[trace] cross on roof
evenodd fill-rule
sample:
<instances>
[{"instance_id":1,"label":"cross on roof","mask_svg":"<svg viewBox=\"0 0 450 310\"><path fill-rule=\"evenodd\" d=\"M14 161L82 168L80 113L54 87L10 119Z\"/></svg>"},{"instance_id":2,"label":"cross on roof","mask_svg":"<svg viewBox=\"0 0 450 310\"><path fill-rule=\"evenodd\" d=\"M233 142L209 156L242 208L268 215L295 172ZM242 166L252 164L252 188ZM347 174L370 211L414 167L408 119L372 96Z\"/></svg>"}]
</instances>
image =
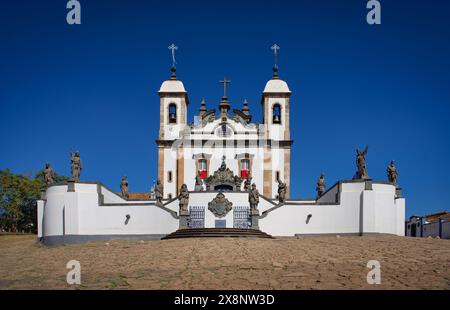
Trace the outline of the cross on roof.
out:
<instances>
[{"instance_id":1,"label":"cross on roof","mask_svg":"<svg viewBox=\"0 0 450 310\"><path fill-rule=\"evenodd\" d=\"M224 93L223 97L226 97L226 90L227 84L231 84L231 80L227 80L225 76L224 79L219 81L220 84L221 82L224 86Z\"/></svg>"},{"instance_id":2,"label":"cross on roof","mask_svg":"<svg viewBox=\"0 0 450 310\"><path fill-rule=\"evenodd\" d=\"M271 46L271 48L274 52L275 62L275 66L277 66L278 58L278 51L280 48L276 43L275 44Z\"/></svg>"},{"instance_id":3,"label":"cross on roof","mask_svg":"<svg viewBox=\"0 0 450 310\"><path fill-rule=\"evenodd\" d=\"M175 67L176 62L175 57L175 51L178 50L178 46L177 46L173 43L167 48L171 50L172 54L172 58L173 64L172 62L172 67Z\"/></svg>"}]
</instances>

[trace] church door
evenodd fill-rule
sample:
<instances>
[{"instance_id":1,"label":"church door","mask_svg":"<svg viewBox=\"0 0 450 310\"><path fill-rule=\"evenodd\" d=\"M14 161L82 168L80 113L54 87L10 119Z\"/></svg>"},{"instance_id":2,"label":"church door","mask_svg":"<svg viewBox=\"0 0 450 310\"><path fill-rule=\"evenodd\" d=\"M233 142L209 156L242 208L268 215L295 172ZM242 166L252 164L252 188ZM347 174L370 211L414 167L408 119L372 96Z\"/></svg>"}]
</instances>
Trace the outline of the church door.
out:
<instances>
[{"instance_id":1,"label":"church door","mask_svg":"<svg viewBox=\"0 0 450 310\"><path fill-rule=\"evenodd\" d=\"M414 223L412 224L411 225L411 235L412 237L416 237L416 224Z\"/></svg>"}]
</instances>

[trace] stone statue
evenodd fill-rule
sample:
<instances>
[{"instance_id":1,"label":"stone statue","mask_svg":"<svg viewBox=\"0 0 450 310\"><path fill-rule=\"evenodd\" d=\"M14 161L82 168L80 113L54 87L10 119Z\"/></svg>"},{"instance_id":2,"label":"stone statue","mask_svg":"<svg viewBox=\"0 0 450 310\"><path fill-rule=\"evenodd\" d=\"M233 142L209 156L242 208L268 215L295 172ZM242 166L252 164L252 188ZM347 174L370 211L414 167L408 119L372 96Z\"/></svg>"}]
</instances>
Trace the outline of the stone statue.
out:
<instances>
[{"instance_id":1,"label":"stone statue","mask_svg":"<svg viewBox=\"0 0 450 310\"><path fill-rule=\"evenodd\" d=\"M259 193L257 189L256 190L256 185L257 184L253 183L250 191L249 192L249 202L251 211L257 211L257 209L259 202Z\"/></svg>"},{"instance_id":2,"label":"stone statue","mask_svg":"<svg viewBox=\"0 0 450 310\"><path fill-rule=\"evenodd\" d=\"M245 180L244 185L244 191L246 192L250 191L251 187L251 183L252 179L253 178L249 177Z\"/></svg>"},{"instance_id":3,"label":"stone statue","mask_svg":"<svg viewBox=\"0 0 450 310\"><path fill-rule=\"evenodd\" d=\"M45 168L43 172L44 174L44 179L47 187L54 183L54 172L49 163L48 162L45 164Z\"/></svg>"},{"instance_id":4,"label":"stone statue","mask_svg":"<svg viewBox=\"0 0 450 310\"><path fill-rule=\"evenodd\" d=\"M164 192L164 188L159 179L158 179L156 183L155 190L154 188L155 193L155 197L157 201L157 203L162 205L162 201Z\"/></svg>"},{"instance_id":5,"label":"stone statue","mask_svg":"<svg viewBox=\"0 0 450 310\"><path fill-rule=\"evenodd\" d=\"M367 172L366 162L365 157L367 153L368 149L368 147L367 145L363 152L360 151L358 147L356 150L357 154L356 160L357 170L356 178L359 179L369 179Z\"/></svg>"},{"instance_id":6,"label":"stone statue","mask_svg":"<svg viewBox=\"0 0 450 310\"><path fill-rule=\"evenodd\" d=\"M77 182L81 179L80 178L82 167L82 162L79 153L79 151L74 152L76 153L71 152L71 180Z\"/></svg>"},{"instance_id":7,"label":"stone statue","mask_svg":"<svg viewBox=\"0 0 450 310\"><path fill-rule=\"evenodd\" d=\"M225 157L223 157L222 160L221 166L219 167L219 171L225 171L227 168L225 161Z\"/></svg>"},{"instance_id":8,"label":"stone statue","mask_svg":"<svg viewBox=\"0 0 450 310\"><path fill-rule=\"evenodd\" d=\"M120 186L121 190L122 197L126 198L127 199L129 198L128 185L128 181L126 176L123 176L121 182Z\"/></svg>"},{"instance_id":9,"label":"stone statue","mask_svg":"<svg viewBox=\"0 0 450 310\"><path fill-rule=\"evenodd\" d=\"M150 199L155 199L155 193L156 181L153 181L153 183L150 189Z\"/></svg>"},{"instance_id":10,"label":"stone statue","mask_svg":"<svg viewBox=\"0 0 450 310\"><path fill-rule=\"evenodd\" d=\"M322 172L320 176L318 179L316 189L318 198L319 197L320 197L324 194L326 186L325 182L324 175Z\"/></svg>"},{"instance_id":11,"label":"stone statue","mask_svg":"<svg viewBox=\"0 0 450 310\"><path fill-rule=\"evenodd\" d=\"M200 176L198 173L195 179L195 186L194 191L203 191L203 181Z\"/></svg>"},{"instance_id":12,"label":"stone statue","mask_svg":"<svg viewBox=\"0 0 450 310\"><path fill-rule=\"evenodd\" d=\"M189 198L189 194L188 189L186 184L183 184L180 189L180 192L178 197L179 203L180 212L187 212L188 210Z\"/></svg>"},{"instance_id":13,"label":"stone statue","mask_svg":"<svg viewBox=\"0 0 450 310\"><path fill-rule=\"evenodd\" d=\"M390 164L387 168L387 174L389 182L390 183L394 185L397 185L398 172L394 164L394 162L395 161L391 160Z\"/></svg>"},{"instance_id":14,"label":"stone statue","mask_svg":"<svg viewBox=\"0 0 450 310\"><path fill-rule=\"evenodd\" d=\"M239 190L240 192L242 182L242 178L236 175L235 174L234 178L233 178L236 190Z\"/></svg>"},{"instance_id":15,"label":"stone statue","mask_svg":"<svg viewBox=\"0 0 450 310\"><path fill-rule=\"evenodd\" d=\"M286 194L287 188L286 183L283 183L279 177L278 179L278 197L279 203L284 203L286 198Z\"/></svg>"}]
</instances>

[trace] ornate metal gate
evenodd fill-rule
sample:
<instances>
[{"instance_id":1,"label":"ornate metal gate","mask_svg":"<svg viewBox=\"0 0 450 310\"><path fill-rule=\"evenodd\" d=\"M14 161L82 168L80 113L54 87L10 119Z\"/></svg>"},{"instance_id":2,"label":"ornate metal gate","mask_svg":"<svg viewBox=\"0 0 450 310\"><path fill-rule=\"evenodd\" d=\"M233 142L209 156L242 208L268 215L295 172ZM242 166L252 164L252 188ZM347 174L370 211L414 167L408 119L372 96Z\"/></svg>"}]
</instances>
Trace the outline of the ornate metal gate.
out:
<instances>
[{"instance_id":1,"label":"ornate metal gate","mask_svg":"<svg viewBox=\"0 0 450 310\"><path fill-rule=\"evenodd\" d=\"M205 207L203 206L190 206L189 214L188 225L191 228L204 228L205 211Z\"/></svg>"},{"instance_id":2,"label":"ornate metal gate","mask_svg":"<svg viewBox=\"0 0 450 310\"><path fill-rule=\"evenodd\" d=\"M248 206L236 206L234 207L233 208L233 216L234 220L233 227L236 228L249 228L251 225L250 211L250 207Z\"/></svg>"}]
</instances>

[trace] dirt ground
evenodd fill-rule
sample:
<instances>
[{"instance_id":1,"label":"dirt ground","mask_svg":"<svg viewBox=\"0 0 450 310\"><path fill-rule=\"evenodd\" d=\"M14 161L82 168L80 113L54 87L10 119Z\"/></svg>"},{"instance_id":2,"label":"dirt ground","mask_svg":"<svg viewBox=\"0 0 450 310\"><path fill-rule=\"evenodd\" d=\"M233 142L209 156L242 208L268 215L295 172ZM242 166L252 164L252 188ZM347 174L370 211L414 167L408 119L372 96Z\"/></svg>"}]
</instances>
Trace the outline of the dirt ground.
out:
<instances>
[{"instance_id":1,"label":"dirt ground","mask_svg":"<svg viewBox=\"0 0 450 310\"><path fill-rule=\"evenodd\" d=\"M187 239L156 241L122 241L94 242L85 244L48 247L37 243L34 235L0 235L0 289L450 289L450 240L425 239L387 236L286 238L272 239ZM66 280L66 263L71 260L78 260L81 265L81 285L67 285ZM378 260L381 265L381 285L368 285L366 278L369 269L366 265L369 260Z\"/></svg>"}]
</instances>

